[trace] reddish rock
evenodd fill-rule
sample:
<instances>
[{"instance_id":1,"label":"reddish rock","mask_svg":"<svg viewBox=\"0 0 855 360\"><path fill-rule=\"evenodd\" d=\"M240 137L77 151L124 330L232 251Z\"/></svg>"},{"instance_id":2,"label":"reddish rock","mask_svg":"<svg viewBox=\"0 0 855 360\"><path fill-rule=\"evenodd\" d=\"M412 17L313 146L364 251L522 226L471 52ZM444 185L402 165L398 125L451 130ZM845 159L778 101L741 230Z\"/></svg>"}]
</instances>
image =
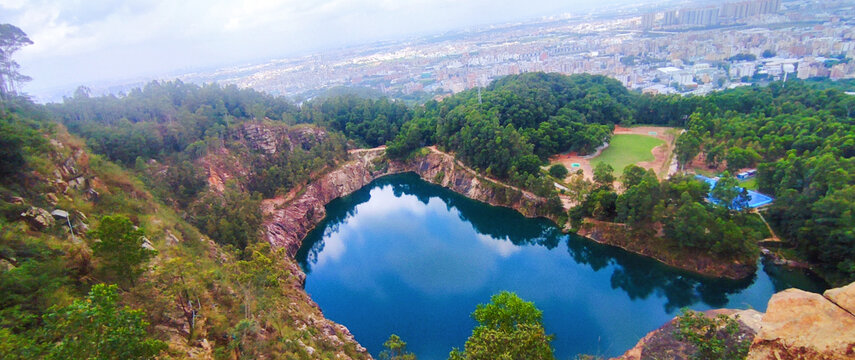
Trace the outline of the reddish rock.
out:
<instances>
[{"instance_id":1,"label":"reddish rock","mask_svg":"<svg viewBox=\"0 0 855 360\"><path fill-rule=\"evenodd\" d=\"M374 160L384 155L384 149L352 152L352 160L308 185L300 196L286 203L281 199L269 199L262 207L265 212L264 226L266 239L273 246L285 248L292 258L300 247L302 240L326 215L325 205L336 198L348 195L365 186L375 179L387 175L413 171L427 181L434 182L444 186L467 197L494 205L512 207L528 217L547 216L545 204L545 199L515 188L495 183L479 176L472 170L461 165L450 155L432 149L430 153L405 163L391 162L383 170L378 170Z\"/></svg>"}]
</instances>

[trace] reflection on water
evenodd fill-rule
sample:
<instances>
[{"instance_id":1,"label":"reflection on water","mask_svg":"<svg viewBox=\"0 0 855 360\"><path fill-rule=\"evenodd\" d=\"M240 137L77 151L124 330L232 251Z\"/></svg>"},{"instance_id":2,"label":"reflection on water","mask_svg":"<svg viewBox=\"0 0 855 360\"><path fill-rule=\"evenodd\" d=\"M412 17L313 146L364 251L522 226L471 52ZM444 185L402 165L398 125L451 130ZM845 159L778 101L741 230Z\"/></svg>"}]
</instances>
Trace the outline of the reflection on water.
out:
<instances>
[{"instance_id":1,"label":"reflection on water","mask_svg":"<svg viewBox=\"0 0 855 360\"><path fill-rule=\"evenodd\" d=\"M452 346L462 347L474 323L468 316L478 303L486 302L491 294L507 288L536 303L544 312L544 325L555 337L554 345L558 359L572 358L576 353L593 353L614 357L632 346L642 336L670 319L682 307L702 309L723 307L764 309L772 293L794 286L817 292L824 288L799 273L762 265L755 277L740 281L712 280L670 268L655 261L563 232L546 219L528 219L509 209L489 206L420 180L415 174L403 174L380 179L351 195L329 203L327 218L306 238L297 258L308 274L306 288L328 317L349 327L359 342L376 355L389 333L399 333L422 360L445 359Z\"/></svg>"}]
</instances>

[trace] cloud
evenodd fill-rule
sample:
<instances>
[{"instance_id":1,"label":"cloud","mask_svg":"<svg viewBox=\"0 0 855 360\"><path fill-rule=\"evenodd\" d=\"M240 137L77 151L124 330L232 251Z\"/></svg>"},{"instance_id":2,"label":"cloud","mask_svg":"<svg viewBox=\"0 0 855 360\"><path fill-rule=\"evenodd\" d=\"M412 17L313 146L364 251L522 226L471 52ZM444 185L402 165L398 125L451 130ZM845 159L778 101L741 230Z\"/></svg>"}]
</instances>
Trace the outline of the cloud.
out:
<instances>
[{"instance_id":1,"label":"cloud","mask_svg":"<svg viewBox=\"0 0 855 360\"><path fill-rule=\"evenodd\" d=\"M17 57L24 73L34 77L32 88L45 88L62 84L126 78L143 75L156 77L175 70L224 65L296 55L370 41L400 39L417 34L435 33L451 29L569 11L586 0L536 0L525 2L506 0L261 0L254 1L212 0L121 0L0 0L0 23L11 23L23 29L36 44L21 50Z\"/></svg>"}]
</instances>

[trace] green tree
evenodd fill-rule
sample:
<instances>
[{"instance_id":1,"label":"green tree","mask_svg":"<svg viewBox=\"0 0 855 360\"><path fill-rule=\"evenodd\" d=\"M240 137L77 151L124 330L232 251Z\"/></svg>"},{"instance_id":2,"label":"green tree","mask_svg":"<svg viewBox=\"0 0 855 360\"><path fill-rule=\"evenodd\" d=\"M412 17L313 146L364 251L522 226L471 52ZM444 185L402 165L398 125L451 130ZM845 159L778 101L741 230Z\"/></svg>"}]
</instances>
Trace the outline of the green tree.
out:
<instances>
[{"instance_id":1,"label":"green tree","mask_svg":"<svg viewBox=\"0 0 855 360\"><path fill-rule=\"evenodd\" d=\"M550 175L560 180L562 180L567 176L569 172L567 168L562 164L556 164L551 166L548 171Z\"/></svg>"},{"instance_id":2,"label":"green tree","mask_svg":"<svg viewBox=\"0 0 855 360\"><path fill-rule=\"evenodd\" d=\"M692 355L692 359L705 360L740 360L746 358L751 342L751 338L747 336L740 336L739 321L722 314L712 318L702 313L684 309L678 319L675 335L678 339L687 341L696 347L696 352Z\"/></svg>"},{"instance_id":3,"label":"green tree","mask_svg":"<svg viewBox=\"0 0 855 360\"><path fill-rule=\"evenodd\" d=\"M110 275L118 278L134 286L136 278L146 271L149 259L156 255L156 251L142 247L145 239L143 230L135 227L129 219L122 215L103 216L96 228L89 232L89 236L99 240L92 245L94 255L100 259L103 270Z\"/></svg>"},{"instance_id":4,"label":"green tree","mask_svg":"<svg viewBox=\"0 0 855 360\"><path fill-rule=\"evenodd\" d=\"M150 338L146 331L149 324L144 320L144 313L140 310L133 310L127 307L121 308L117 305L118 295L116 285L97 284L93 286L85 300L77 300L65 307L53 307L43 316L45 341L49 344L46 358L52 359L153 359L168 346L164 342Z\"/></svg>"},{"instance_id":5,"label":"green tree","mask_svg":"<svg viewBox=\"0 0 855 360\"><path fill-rule=\"evenodd\" d=\"M20 172L25 163L23 147L23 143L19 136L12 130L12 126L0 123L0 175L5 179L14 174Z\"/></svg>"},{"instance_id":6,"label":"green tree","mask_svg":"<svg viewBox=\"0 0 855 360\"><path fill-rule=\"evenodd\" d=\"M630 164L625 167L621 176L621 182L624 189L628 189L634 186L639 184L648 172L647 170L639 166L634 164Z\"/></svg>"},{"instance_id":7,"label":"green tree","mask_svg":"<svg viewBox=\"0 0 855 360\"><path fill-rule=\"evenodd\" d=\"M484 360L490 359L513 360L534 359L554 359L553 351L550 344L553 339L553 335L547 335L542 325L542 312L531 302L526 302L513 293L504 291L492 296L490 303L478 305L472 316L479 324L473 330L472 334L466 342L464 352L454 348L450 354L449 359Z\"/></svg>"},{"instance_id":8,"label":"green tree","mask_svg":"<svg viewBox=\"0 0 855 360\"><path fill-rule=\"evenodd\" d=\"M672 216L667 216L663 221L663 229L667 238L671 239L677 243L681 248L689 248L706 247L709 242L709 230L711 219L710 214L702 204L693 200L687 191L681 194L679 206L675 209Z\"/></svg>"},{"instance_id":9,"label":"green tree","mask_svg":"<svg viewBox=\"0 0 855 360\"><path fill-rule=\"evenodd\" d=\"M751 148L730 147L727 151L725 158L728 170L734 172L740 169L754 166L762 157L753 149Z\"/></svg>"},{"instance_id":10,"label":"green tree","mask_svg":"<svg viewBox=\"0 0 855 360\"><path fill-rule=\"evenodd\" d=\"M654 208L659 201L659 195L660 185L655 175L651 171L645 175L640 183L629 188L622 194L617 199L615 204L617 216L617 221L625 222L634 229L638 229L653 222Z\"/></svg>"},{"instance_id":11,"label":"green tree","mask_svg":"<svg viewBox=\"0 0 855 360\"><path fill-rule=\"evenodd\" d=\"M251 318L253 313L252 309L256 299L263 296L265 290L278 287L283 279L287 278L288 272L276 262L276 258L286 258L284 249L272 250L268 242L257 242L247 247L244 253L247 259L237 261L234 265L229 266L244 294L244 310L246 318Z\"/></svg>"},{"instance_id":12,"label":"green tree","mask_svg":"<svg viewBox=\"0 0 855 360\"><path fill-rule=\"evenodd\" d=\"M402 340L398 335L392 334L384 343L383 345L385 349L379 355L380 360L416 360L416 356L412 353L407 351L406 347L407 343Z\"/></svg>"},{"instance_id":13,"label":"green tree","mask_svg":"<svg viewBox=\"0 0 855 360\"><path fill-rule=\"evenodd\" d=\"M693 160L700 152L701 141L697 132L690 130L682 134L677 138L675 151L677 155L677 159L682 169Z\"/></svg>"},{"instance_id":14,"label":"green tree","mask_svg":"<svg viewBox=\"0 0 855 360\"><path fill-rule=\"evenodd\" d=\"M23 75L19 73L20 65L12 59L12 55L22 47L33 43L21 29L11 24L0 24L0 100L5 101L9 95L16 93L16 86L21 82L31 80L28 76ZM1 111L3 106L0 106Z\"/></svg>"},{"instance_id":15,"label":"green tree","mask_svg":"<svg viewBox=\"0 0 855 360\"><path fill-rule=\"evenodd\" d=\"M615 180L614 171L612 166L604 162L598 162L593 170L593 178L595 182L601 186L609 187L610 188Z\"/></svg>"},{"instance_id":16,"label":"green tree","mask_svg":"<svg viewBox=\"0 0 855 360\"><path fill-rule=\"evenodd\" d=\"M262 219L260 207L261 199L259 193L249 194L241 189L234 181L228 181L222 194L212 191L208 191L190 206L190 212L195 215L192 220L203 232L219 244L230 245L241 251L257 240Z\"/></svg>"},{"instance_id":17,"label":"green tree","mask_svg":"<svg viewBox=\"0 0 855 360\"><path fill-rule=\"evenodd\" d=\"M744 196L738 182L729 172L725 171L720 177L713 189L711 191L712 196L719 201L719 205L731 210L737 208L744 201L733 202L739 197Z\"/></svg>"}]
</instances>

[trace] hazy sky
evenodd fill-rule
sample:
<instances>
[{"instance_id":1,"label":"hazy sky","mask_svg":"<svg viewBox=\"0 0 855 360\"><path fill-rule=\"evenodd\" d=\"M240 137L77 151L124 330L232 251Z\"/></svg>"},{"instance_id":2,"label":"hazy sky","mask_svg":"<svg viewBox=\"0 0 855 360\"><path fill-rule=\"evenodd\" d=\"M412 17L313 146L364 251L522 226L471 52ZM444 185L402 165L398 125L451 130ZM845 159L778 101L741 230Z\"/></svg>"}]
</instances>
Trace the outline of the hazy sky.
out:
<instances>
[{"instance_id":1,"label":"hazy sky","mask_svg":"<svg viewBox=\"0 0 855 360\"><path fill-rule=\"evenodd\" d=\"M283 57L378 40L399 39L412 35L432 33L478 25L577 12L619 0L292 0L262 0L256 1L212 0L0 0L0 23L10 23L21 28L36 43L19 51L14 57L22 66L22 73L34 77L24 90L37 96L51 88L73 86L101 81L161 75L165 73Z\"/></svg>"}]
</instances>

